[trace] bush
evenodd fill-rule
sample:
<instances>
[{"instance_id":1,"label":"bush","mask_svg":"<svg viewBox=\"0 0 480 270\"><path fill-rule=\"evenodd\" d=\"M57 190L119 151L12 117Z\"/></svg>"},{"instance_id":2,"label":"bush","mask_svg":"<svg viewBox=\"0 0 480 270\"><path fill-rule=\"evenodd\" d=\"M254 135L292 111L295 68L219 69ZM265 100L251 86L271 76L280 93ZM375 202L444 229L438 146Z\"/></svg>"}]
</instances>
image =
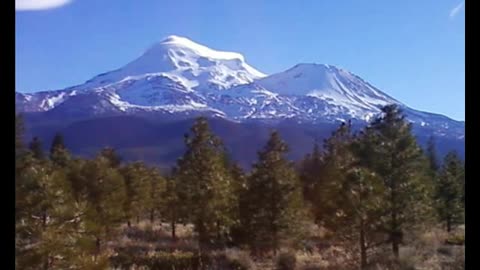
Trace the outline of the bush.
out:
<instances>
[{"instance_id":1,"label":"bush","mask_svg":"<svg viewBox=\"0 0 480 270\"><path fill-rule=\"evenodd\" d=\"M159 252L149 256L140 256L132 254L121 253L111 258L111 264L117 269L129 269L133 266L142 267L147 267L147 269L155 270L166 269L188 270L203 269L199 267L203 258L201 258L196 254L188 252L177 252L171 253L163 252ZM208 259L204 261L208 261Z\"/></svg>"},{"instance_id":2,"label":"bush","mask_svg":"<svg viewBox=\"0 0 480 270\"><path fill-rule=\"evenodd\" d=\"M157 252L149 256L142 256L124 253L121 253L111 258L111 265L116 269L130 269L134 266L143 268L140 269L159 270L169 269L182 270L205 270L214 269L237 270L255 270L253 262L249 258L239 253L229 259L226 254L218 254L214 253L207 255L206 254L201 256L197 253L189 252L175 252L171 253L167 252Z\"/></svg>"},{"instance_id":3,"label":"bush","mask_svg":"<svg viewBox=\"0 0 480 270\"><path fill-rule=\"evenodd\" d=\"M321 270L326 269L321 267L322 266L312 265L307 265L303 267L300 269L305 270Z\"/></svg>"},{"instance_id":4,"label":"bush","mask_svg":"<svg viewBox=\"0 0 480 270\"><path fill-rule=\"evenodd\" d=\"M155 242L160 241L166 239L170 239L170 237L168 234L161 230L155 230L150 227L152 226L149 226L144 229L136 228L137 227L128 228L125 230L125 234L128 238L137 240L138 241L151 242Z\"/></svg>"},{"instance_id":5,"label":"bush","mask_svg":"<svg viewBox=\"0 0 480 270\"><path fill-rule=\"evenodd\" d=\"M399 260L390 257L382 258L377 258L377 260L372 260L367 267L367 269L378 269L399 270L416 270L415 263L416 258L412 256L405 256L405 257L398 259Z\"/></svg>"},{"instance_id":6,"label":"bush","mask_svg":"<svg viewBox=\"0 0 480 270\"><path fill-rule=\"evenodd\" d=\"M437 252L440 254L448 256L451 256L453 254L451 248L443 246L438 248L437 247Z\"/></svg>"},{"instance_id":7,"label":"bush","mask_svg":"<svg viewBox=\"0 0 480 270\"><path fill-rule=\"evenodd\" d=\"M450 245L464 245L465 243L465 235L461 234L455 234L450 236L445 240L445 244Z\"/></svg>"},{"instance_id":8,"label":"bush","mask_svg":"<svg viewBox=\"0 0 480 270\"><path fill-rule=\"evenodd\" d=\"M292 252L283 252L285 253L281 253L277 258L276 265L276 269L279 270L294 270L296 266L296 255Z\"/></svg>"},{"instance_id":9,"label":"bush","mask_svg":"<svg viewBox=\"0 0 480 270\"><path fill-rule=\"evenodd\" d=\"M248 252L246 251L235 249L230 249L225 252L225 254L227 262L227 267L228 269L237 270L254 270L256 269L255 265Z\"/></svg>"}]
</instances>

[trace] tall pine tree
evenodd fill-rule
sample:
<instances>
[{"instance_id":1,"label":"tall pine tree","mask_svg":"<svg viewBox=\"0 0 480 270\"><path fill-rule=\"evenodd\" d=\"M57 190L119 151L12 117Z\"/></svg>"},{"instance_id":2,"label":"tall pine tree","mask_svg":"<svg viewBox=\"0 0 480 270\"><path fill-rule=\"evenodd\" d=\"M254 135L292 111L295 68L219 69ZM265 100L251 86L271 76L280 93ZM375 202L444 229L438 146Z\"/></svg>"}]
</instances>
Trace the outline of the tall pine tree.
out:
<instances>
[{"instance_id":1,"label":"tall pine tree","mask_svg":"<svg viewBox=\"0 0 480 270\"><path fill-rule=\"evenodd\" d=\"M320 184L323 180L324 175L323 171L324 167L323 156L321 152L319 144L315 141L314 147L312 153L306 155L300 163L299 173L300 177L303 187L303 192L304 196L308 201L312 201L316 195L312 194L315 186Z\"/></svg>"},{"instance_id":2,"label":"tall pine tree","mask_svg":"<svg viewBox=\"0 0 480 270\"><path fill-rule=\"evenodd\" d=\"M30 151L33 153L34 158L35 158L39 160L43 160L45 156L43 150L42 142L41 141L38 137L34 137L30 143L29 146Z\"/></svg>"},{"instance_id":3,"label":"tall pine tree","mask_svg":"<svg viewBox=\"0 0 480 270\"><path fill-rule=\"evenodd\" d=\"M54 137L50 148L50 159L56 166L65 167L67 166L71 158L69 153L64 143L64 141L63 137L60 133L56 133Z\"/></svg>"},{"instance_id":4,"label":"tall pine tree","mask_svg":"<svg viewBox=\"0 0 480 270\"><path fill-rule=\"evenodd\" d=\"M130 227L132 218L135 218L138 224L141 216L150 210L150 201L151 175L149 170L142 162L134 162L136 163L129 164L121 169L121 173L123 177L125 185L126 197L124 205L124 209L128 226ZM114 165L107 157L107 159L111 166Z\"/></svg>"},{"instance_id":5,"label":"tall pine tree","mask_svg":"<svg viewBox=\"0 0 480 270\"><path fill-rule=\"evenodd\" d=\"M413 226L421 224L424 218L430 217L432 184L431 179L428 175L428 163L411 131L411 124L407 122L399 107L395 105L389 105L382 108L382 114L373 121L366 131L368 136L372 139L370 154L365 158L368 158L368 167L376 173L382 179L384 188L383 209L385 214L382 218L384 231L390 236L394 257L399 258L399 247L403 240L403 233Z\"/></svg>"},{"instance_id":6,"label":"tall pine tree","mask_svg":"<svg viewBox=\"0 0 480 270\"><path fill-rule=\"evenodd\" d=\"M436 190L435 197L437 201L437 210L439 215L440 221L444 223L448 232L450 232L453 226L464 222L464 199L463 194L465 177L464 172L464 167L463 163L455 152L450 152L445 156L436 185Z\"/></svg>"},{"instance_id":7,"label":"tall pine tree","mask_svg":"<svg viewBox=\"0 0 480 270\"><path fill-rule=\"evenodd\" d=\"M246 227L248 234L250 247L256 252L268 251L272 250L276 252L284 241L297 240L294 238L300 237L303 229L302 222L305 221L305 214L303 206L302 189L300 181L296 173L293 163L287 160L285 156L288 150L286 143L282 140L277 132L272 132L270 137L264 149L258 153L258 161L254 165L252 173L247 180L247 188L243 197L244 211L242 225Z\"/></svg>"},{"instance_id":8,"label":"tall pine tree","mask_svg":"<svg viewBox=\"0 0 480 270\"><path fill-rule=\"evenodd\" d=\"M439 169L438 156L437 149L436 151L435 139L432 135L427 142L427 146L426 153L428 158L430 169L433 175L435 176Z\"/></svg>"},{"instance_id":9,"label":"tall pine tree","mask_svg":"<svg viewBox=\"0 0 480 270\"><path fill-rule=\"evenodd\" d=\"M231 215L236 199L233 190L232 177L225 165L225 151L222 142L210 130L206 118L201 117L197 119L191 129L191 134L185 136L185 142L187 149L183 157L179 160L175 171L174 178L177 182L177 188L182 190L181 196L184 197L184 201L189 211L189 218L193 223L198 234L201 246L214 242L223 242L228 234L234 221Z\"/></svg>"}]
</instances>

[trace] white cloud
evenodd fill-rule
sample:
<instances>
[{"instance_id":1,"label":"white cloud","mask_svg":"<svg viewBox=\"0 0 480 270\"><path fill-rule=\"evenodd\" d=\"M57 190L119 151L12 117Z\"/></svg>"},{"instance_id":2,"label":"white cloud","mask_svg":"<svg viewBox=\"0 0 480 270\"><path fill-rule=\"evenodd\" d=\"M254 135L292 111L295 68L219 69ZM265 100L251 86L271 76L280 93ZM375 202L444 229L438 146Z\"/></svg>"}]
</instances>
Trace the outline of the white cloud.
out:
<instances>
[{"instance_id":1,"label":"white cloud","mask_svg":"<svg viewBox=\"0 0 480 270\"><path fill-rule=\"evenodd\" d=\"M450 19L456 18L454 17L461 11L464 6L464 2L462 2L456 6L451 10L449 15Z\"/></svg>"},{"instance_id":2,"label":"white cloud","mask_svg":"<svg viewBox=\"0 0 480 270\"><path fill-rule=\"evenodd\" d=\"M16 9L17 11L34 10L42 10L51 9L63 6L73 1L71 0L15 0Z\"/></svg>"}]
</instances>

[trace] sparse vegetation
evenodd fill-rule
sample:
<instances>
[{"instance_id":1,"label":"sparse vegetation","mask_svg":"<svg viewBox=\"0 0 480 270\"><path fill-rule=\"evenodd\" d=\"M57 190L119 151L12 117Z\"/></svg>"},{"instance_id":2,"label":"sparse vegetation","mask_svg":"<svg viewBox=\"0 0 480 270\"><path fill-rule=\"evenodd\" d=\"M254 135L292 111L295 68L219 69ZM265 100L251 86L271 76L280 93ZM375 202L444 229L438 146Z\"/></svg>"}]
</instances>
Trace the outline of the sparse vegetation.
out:
<instances>
[{"instance_id":1,"label":"sparse vegetation","mask_svg":"<svg viewBox=\"0 0 480 270\"><path fill-rule=\"evenodd\" d=\"M16 117L16 167L15 171L16 201L16 268L21 269L210 269L241 270L274 269L282 270L299 269L464 269L464 229L462 225L464 213L464 166L454 154L448 154L442 165L437 165L431 154L423 154L398 108L387 105L381 115L362 131L354 134L349 124L343 124L326 140L322 150L318 145L296 166L286 158L288 147L277 132L273 132L250 172L244 171L231 160L220 139L212 133L205 118L198 119L185 140L187 150L171 172L162 172L141 162L124 163L111 147L104 149L93 159L78 158L70 154L60 134L56 135L48 156L43 153L42 142L35 138L28 144L23 143L23 125L20 117Z\"/></svg>"},{"instance_id":2,"label":"sparse vegetation","mask_svg":"<svg viewBox=\"0 0 480 270\"><path fill-rule=\"evenodd\" d=\"M294 252L292 252L286 251L288 252L284 252L280 253L276 259L276 270L294 270L296 267L297 260Z\"/></svg>"}]
</instances>

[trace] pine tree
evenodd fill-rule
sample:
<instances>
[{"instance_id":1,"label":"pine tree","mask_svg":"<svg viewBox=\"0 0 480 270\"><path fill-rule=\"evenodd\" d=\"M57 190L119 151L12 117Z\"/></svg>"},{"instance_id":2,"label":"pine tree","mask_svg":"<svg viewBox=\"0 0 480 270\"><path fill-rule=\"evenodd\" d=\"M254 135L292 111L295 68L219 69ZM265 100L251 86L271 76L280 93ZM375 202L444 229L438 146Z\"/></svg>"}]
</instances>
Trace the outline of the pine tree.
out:
<instances>
[{"instance_id":1,"label":"pine tree","mask_svg":"<svg viewBox=\"0 0 480 270\"><path fill-rule=\"evenodd\" d=\"M299 173L303 188L304 198L311 202L314 198L311 196L316 196L312 194L312 193L315 186L322 182L324 177L323 170L324 165L322 153L321 153L319 144L315 141L314 147L312 153L306 155L300 164L300 171Z\"/></svg>"},{"instance_id":2,"label":"pine tree","mask_svg":"<svg viewBox=\"0 0 480 270\"><path fill-rule=\"evenodd\" d=\"M71 158L70 154L65 146L63 136L59 133L58 133L54 136L50 149L50 159L56 166L65 167L66 167Z\"/></svg>"},{"instance_id":3,"label":"pine tree","mask_svg":"<svg viewBox=\"0 0 480 270\"><path fill-rule=\"evenodd\" d=\"M119 167L122 161L121 157L116 153L115 149L110 147L106 147L101 150L100 155L104 157L110 162L110 166L114 168L115 168Z\"/></svg>"},{"instance_id":4,"label":"pine tree","mask_svg":"<svg viewBox=\"0 0 480 270\"><path fill-rule=\"evenodd\" d=\"M15 119L15 142L16 156L20 154L20 152L24 150L23 140L24 132L24 121L22 115L16 114Z\"/></svg>"},{"instance_id":5,"label":"pine tree","mask_svg":"<svg viewBox=\"0 0 480 270\"><path fill-rule=\"evenodd\" d=\"M52 141L51 147L50 150L50 155L52 156L54 153L56 149L62 148L66 148L64 142L63 136L59 133L56 133Z\"/></svg>"},{"instance_id":6,"label":"pine tree","mask_svg":"<svg viewBox=\"0 0 480 270\"><path fill-rule=\"evenodd\" d=\"M395 105L389 105L382 108L382 115L373 121L366 131L372 140L372 145L376 146L370 149L370 153L367 157L368 165L382 180L385 192L385 196L382 203L385 213L382 219L385 231L389 234L393 253L397 259L399 255L399 246L402 241L404 231L415 225L420 225L422 220L430 216L430 201L432 184L428 175L428 163L411 132L411 124L406 121L400 109Z\"/></svg>"},{"instance_id":7,"label":"pine tree","mask_svg":"<svg viewBox=\"0 0 480 270\"><path fill-rule=\"evenodd\" d=\"M363 134L355 136L352 131L351 122L340 125L324 143L325 152L321 160L317 157L318 175L314 176L319 180L314 181L311 189L310 198L314 215L318 224L332 232L339 242L351 246L358 246L361 270L367 266L367 255L369 250L380 242L374 237L381 214L380 207L383 190L380 179L370 170L366 166L364 159L369 153L368 149L369 143L368 137ZM314 149L314 153L319 151Z\"/></svg>"},{"instance_id":8,"label":"pine tree","mask_svg":"<svg viewBox=\"0 0 480 270\"><path fill-rule=\"evenodd\" d=\"M155 213L160 213L165 203L165 199L163 195L164 195L167 188L167 183L165 178L161 175L160 171L156 168L148 168L148 199L145 207L149 211L149 215L150 221L153 225L155 217Z\"/></svg>"},{"instance_id":9,"label":"pine tree","mask_svg":"<svg viewBox=\"0 0 480 270\"><path fill-rule=\"evenodd\" d=\"M29 146L30 151L33 153L34 158L41 160L43 160L45 156L43 150L42 142L41 141L38 137L34 137L30 143Z\"/></svg>"},{"instance_id":10,"label":"pine tree","mask_svg":"<svg viewBox=\"0 0 480 270\"><path fill-rule=\"evenodd\" d=\"M89 242L88 246L93 246L94 248L90 250L93 254L98 255L102 253L102 243L112 237L115 229L124 219L124 215L123 206L126 196L124 180L120 172L116 168L112 168L109 161L99 154L95 159L83 161L80 167L78 178L83 179L83 188L77 192L77 197L80 202L88 202L84 205L82 220L86 237L84 241Z\"/></svg>"},{"instance_id":11,"label":"pine tree","mask_svg":"<svg viewBox=\"0 0 480 270\"><path fill-rule=\"evenodd\" d=\"M325 152L319 164L319 168L315 169L317 170L316 180L311 188L311 193L309 201L314 205L312 209L317 221L322 225L328 220L327 216L335 215L338 206L336 200L331 200L331 196L334 192L328 191L331 187L337 184L338 180L343 177L351 161L351 155L349 145L353 139L353 135L351 131L351 127L350 123L342 123L337 130L335 130L329 138L324 141L323 147Z\"/></svg>"},{"instance_id":12,"label":"pine tree","mask_svg":"<svg viewBox=\"0 0 480 270\"><path fill-rule=\"evenodd\" d=\"M455 152L449 152L444 159L443 165L441 168L436 186L436 191L437 209L440 219L440 221L445 223L447 231L450 232L454 225L463 223L464 213L463 201L464 177L464 167L463 163Z\"/></svg>"},{"instance_id":13,"label":"pine tree","mask_svg":"<svg viewBox=\"0 0 480 270\"><path fill-rule=\"evenodd\" d=\"M249 226L241 223L248 218L248 212L246 207L248 203L247 183L247 175L241 167L236 163L230 163L229 166L233 181L233 186L234 194L236 194L236 202L232 210L233 210L232 216L235 221L232 227L232 243L239 246L246 245L247 243L248 233L247 229Z\"/></svg>"},{"instance_id":14,"label":"pine tree","mask_svg":"<svg viewBox=\"0 0 480 270\"><path fill-rule=\"evenodd\" d=\"M427 145L427 151L426 151L429 162L430 169L433 175L435 176L439 169L439 166L437 158L438 158L435 143L435 139L432 135L428 140Z\"/></svg>"},{"instance_id":15,"label":"pine tree","mask_svg":"<svg viewBox=\"0 0 480 270\"><path fill-rule=\"evenodd\" d=\"M165 191L162 195L163 199L163 203L160 207L160 212L163 217L168 221L170 225L171 235L173 240L176 240L176 226L179 221L186 216L186 205L183 196L181 200L178 194L184 194L178 188L180 185L177 180L171 176L167 177Z\"/></svg>"},{"instance_id":16,"label":"pine tree","mask_svg":"<svg viewBox=\"0 0 480 270\"><path fill-rule=\"evenodd\" d=\"M292 163L286 160L285 155L288 150L288 146L281 139L278 132L272 132L269 140L264 148L258 155L258 161L254 166L253 171L247 182L247 191L243 198L246 205L242 206L246 213L244 214L242 224L247 228L249 239L249 244L254 251L265 251L273 250L275 253L280 247L281 242L288 240L293 240L301 235L302 223L304 219L302 192L302 187Z\"/></svg>"},{"instance_id":17,"label":"pine tree","mask_svg":"<svg viewBox=\"0 0 480 270\"><path fill-rule=\"evenodd\" d=\"M131 227L131 219L134 218L139 222L140 216L150 210L150 206L149 202L150 198L151 176L149 169L141 162L136 162L126 166L121 169L121 173L125 184L126 199L124 205L124 209L128 226ZM110 165L113 165L110 159L106 158ZM104 157L103 152L102 155Z\"/></svg>"},{"instance_id":18,"label":"pine tree","mask_svg":"<svg viewBox=\"0 0 480 270\"><path fill-rule=\"evenodd\" d=\"M63 170L54 166L47 160L40 160L33 157L33 154L29 154L25 158L30 160L23 160L29 164L16 174L16 215L17 225L16 227L18 248L19 264L18 268L25 268L32 267L40 269L49 269L54 256L64 252L63 245L54 239L65 230L66 225L64 220L60 213L68 213L73 210L66 208L70 193L66 189L68 183L65 178L65 174Z\"/></svg>"},{"instance_id":19,"label":"pine tree","mask_svg":"<svg viewBox=\"0 0 480 270\"><path fill-rule=\"evenodd\" d=\"M176 170L173 178L177 181L177 190L181 190L180 196L184 199L185 204L189 211L189 218L193 223L198 234L201 246L213 242L222 242L228 234L233 221L231 214L235 199L233 191L231 176L225 166L225 151L222 142L210 130L206 118L201 117L196 120L191 130L191 135L186 135L185 140L187 148L186 152L178 162Z\"/></svg>"}]
</instances>

